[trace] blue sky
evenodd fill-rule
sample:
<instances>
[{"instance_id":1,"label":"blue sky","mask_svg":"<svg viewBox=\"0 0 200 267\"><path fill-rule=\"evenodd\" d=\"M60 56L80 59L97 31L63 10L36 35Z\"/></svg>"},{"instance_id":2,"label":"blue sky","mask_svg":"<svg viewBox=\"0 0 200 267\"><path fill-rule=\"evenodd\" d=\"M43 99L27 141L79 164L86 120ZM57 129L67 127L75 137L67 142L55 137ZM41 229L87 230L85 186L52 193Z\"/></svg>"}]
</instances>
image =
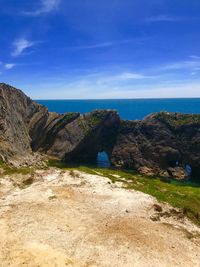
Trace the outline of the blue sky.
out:
<instances>
[{"instance_id":1,"label":"blue sky","mask_svg":"<svg viewBox=\"0 0 200 267\"><path fill-rule=\"evenodd\" d=\"M200 97L200 0L194 0L63 0L0 0L0 80L20 88L34 99L78 99L101 98L151 98L174 97Z\"/></svg>"}]
</instances>

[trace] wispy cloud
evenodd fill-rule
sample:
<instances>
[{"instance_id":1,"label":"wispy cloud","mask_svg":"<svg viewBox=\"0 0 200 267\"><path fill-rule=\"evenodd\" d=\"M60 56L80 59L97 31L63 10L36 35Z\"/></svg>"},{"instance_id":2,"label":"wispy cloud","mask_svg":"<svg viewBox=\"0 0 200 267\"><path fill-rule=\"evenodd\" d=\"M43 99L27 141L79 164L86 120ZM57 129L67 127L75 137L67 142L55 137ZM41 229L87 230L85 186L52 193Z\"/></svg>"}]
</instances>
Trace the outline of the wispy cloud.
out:
<instances>
[{"instance_id":1,"label":"wispy cloud","mask_svg":"<svg viewBox=\"0 0 200 267\"><path fill-rule=\"evenodd\" d=\"M190 55L189 58L196 60L200 60L200 56L194 55Z\"/></svg>"},{"instance_id":2,"label":"wispy cloud","mask_svg":"<svg viewBox=\"0 0 200 267\"><path fill-rule=\"evenodd\" d=\"M17 65L13 63L6 63L4 66L5 69L8 70L9 70L15 67Z\"/></svg>"},{"instance_id":3,"label":"wispy cloud","mask_svg":"<svg viewBox=\"0 0 200 267\"><path fill-rule=\"evenodd\" d=\"M0 75L2 75L5 71L13 69L16 65L15 63L8 63L0 62Z\"/></svg>"},{"instance_id":4,"label":"wispy cloud","mask_svg":"<svg viewBox=\"0 0 200 267\"><path fill-rule=\"evenodd\" d=\"M60 2L60 0L41 0L40 7L39 5L38 9L31 11L24 11L23 14L29 16L37 16L47 13L51 12L57 8Z\"/></svg>"},{"instance_id":5,"label":"wispy cloud","mask_svg":"<svg viewBox=\"0 0 200 267\"><path fill-rule=\"evenodd\" d=\"M96 77L96 82L99 84L119 83L123 83L130 82L135 80L139 80L150 79L154 78L153 76L149 76L141 73L127 72L123 72L119 73L110 75L102 74L101 75Z\"/></svg>"},{"instance_id":6,"label":"wispy cloud","mask_svg":"<svg viewBox=\"0 0 200 267\"><path fill-rule=\"evenodd\" d=\"M74 50L85 50L90 49L103 48L110 47L118 45L128 43L132 41L130 40L123 40L119 41L105 42L93 44L87 45L85 45L73 47Z\"/></svg>"},{"instance_id":7,"label":"wispy cloud","mask_svg":"<svg viewBox=\"0 0 200 267\"><path fill-rule=\"evenodd\" d=\"M11 55L14 57L20 56L24 51L25 50L28 48L32 47L35 43L28 40L24 38L19 38L21 39L16 39L18 40L14 41L13 45L14 49Z\"/></svg>"},{"instance_id":8,"label":"wispy cloud","mask_svg":"<svg viewBox=\"0 0 200 267\"><path fill-rule=\"evenodd\" d=\"M160 66L157 68L154 69L157 70L164 71L173 70L180 70L187 69L192 71L193 70L198 70L200 67L200 58L194 58L192 59L191 57L191 60L186 60L175 62L169 63L165 65Z\"/></svg>"},{"instance_id":9,"label":"wispy cloud","mask_svg":"<svg viewBox=\"0 0 200 267\"><path fill-rule=\"evenodd\" d=\"M125 73L122 73L118 75L113 77L114 79L119 80L133 80L146 79L153 78L152 76L148 76L143 74L128 72L123 72Z\"/></svg>"},{"instance_id":10,"label":"wispy cloud","mask_svg":"<svg viewBox=\"0 0 200 267\"><path fill-rule=\"evenodd\" d=\"M122 71L123 72L116 72L112 73L106 72L93 73L77 77L71 81L63 81L63 85L58 86L61 88L71 88L73 92L69 93L70 89L67 91L69 94L69 97L73 98L78 98L88 96L88 92L92 92L94 90L91 88L96 88L95 93L90 96L93 98L106 98L107 93L111 90L111 94L115 94L119 89L122 95L123 95L124 90L129 88L134 88L136 85L143 84L146 79L155 78L142 73L138 73Z\"/></svg>"},{"instance_id":11,"label":"wispy cloud","mask_svg":"<svg viewBox=\"0 0 200 267\"><path fill-rule=\"evenodd\" d=\"M161 14L163 15L153 16L155 17L150 17L145 19L145 22L151 23L158 22L173 22L181 20L181 18L175 17L169 15Z\"/></svg>"},{"instance_id":12,"label":"wispy cloud","mask_svg":"<svg viewBox=\"0 0 200 267\"><path fill-rule=\"evenodd\" d=\"M174 22L191 21L199 21L200 18L196 16L174 16L166 14L162 14L160 15L148 17L146 19L142 20L147 23L167 22L171 23L169 22Z\"/></svg>"},{"instance_id":13,"label":"wispy cloud","mask_svg":"<svg viewBox=\"0 0 200 267\"><path fill-rule=\"evenodd\" d=\"M60 99L107 99L140 98L159 98L192 97L200 97L200 81L180 81L176 82L170 81L171 82L163 85L162 81L157 80L157 82L152 84L147 81L147 82L139 84L137 82L135 85L134 81L130 84L124 84L122 89L122 84L109 83L105 82L104 84L99 83L97 79L92 79L89 77L81 77L71 82L67 79L61 83L57 83L53 81L53 80L49 83L38 84L37 87L40 91L40 95L33 95L35 84L30 92L32 97L36 99L46 99L48 94L48 99L58 99L58 95Z\"/></svg>"}]
</instances>

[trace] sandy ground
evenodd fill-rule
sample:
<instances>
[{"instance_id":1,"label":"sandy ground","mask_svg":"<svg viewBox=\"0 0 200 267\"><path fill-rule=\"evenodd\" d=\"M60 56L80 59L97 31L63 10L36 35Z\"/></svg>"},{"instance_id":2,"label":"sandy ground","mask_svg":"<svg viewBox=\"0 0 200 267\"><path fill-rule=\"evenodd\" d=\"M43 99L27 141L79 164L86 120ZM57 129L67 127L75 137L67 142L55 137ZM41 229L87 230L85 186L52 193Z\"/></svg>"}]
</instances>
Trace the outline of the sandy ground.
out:
<instances>
[{"instance_id":1,"label":"sandy ground","mask_svg":"<svg viewBox=\"0 0 200 267\"><path fill-rule=\"evenodd\" d=\"M160 221L151 220L157 213L154 206L157 202L154 198L143 193L121 188L122 184L112 184L107 178L78 172L71 173L67 171L61 171L53 168L47 171L37 171L33 178L33 183L27 187L22 187L24 177L20 175L0 178L0 266L5 267L9 266L16 267L26 266L31 267L95 266L118 267L139 266L137 267L150 266L154 267L159 266L200 266L200 230L186 219L175 216L162 217ZM165 212L169 212L171 207L167 205L159 204Z\"/></svg>"}]
</instances>

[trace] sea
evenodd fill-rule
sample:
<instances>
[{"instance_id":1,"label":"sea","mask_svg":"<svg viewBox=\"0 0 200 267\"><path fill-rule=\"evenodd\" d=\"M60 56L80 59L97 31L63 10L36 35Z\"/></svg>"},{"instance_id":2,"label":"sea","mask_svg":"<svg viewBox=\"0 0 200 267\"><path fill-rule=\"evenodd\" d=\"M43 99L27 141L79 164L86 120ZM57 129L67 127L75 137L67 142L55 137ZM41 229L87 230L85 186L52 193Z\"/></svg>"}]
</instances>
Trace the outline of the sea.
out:
<instances>
[{"instance_id":1,"label":"sea","mask_svg":"<svg viewBox=\"0 0 200 267\"><path fill-rule=\"evenodd\" d=\"M71 112L79 112L82 114L98 109L112 109L117 110L121 118L125 120L140 120L149 114L162 111L173 112L187 113L200 114L200 98L182 98L180 99L122 99L86 100L35 100L39 103L47 107L52 112L62 113Z\"/></svg>"}]
</instances>

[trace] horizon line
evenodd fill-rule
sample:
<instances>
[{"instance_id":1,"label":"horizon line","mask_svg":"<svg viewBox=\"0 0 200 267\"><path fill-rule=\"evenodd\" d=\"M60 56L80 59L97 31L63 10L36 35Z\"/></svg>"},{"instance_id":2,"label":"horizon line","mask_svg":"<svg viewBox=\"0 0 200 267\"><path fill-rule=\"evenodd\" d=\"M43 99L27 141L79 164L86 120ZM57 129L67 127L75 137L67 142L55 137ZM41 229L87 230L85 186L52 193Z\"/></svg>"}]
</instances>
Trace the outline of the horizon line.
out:
<instances>
[{"instance_id":1,"label":"horizon line","mask_svg":"<svg viewBox=\"0 0 200 267\"><path fill-rule=\"evenodd\" d=\"M49 99L38 99L32 98L32 100L37 101L80 101L97 100L128 100L162 100L167 99L165 100L176 99L200 99L200 96L196 97L163 97L143 98L92 98L84 99L72 98L66 99L68 98L59 99L61 98Z\"/></svg>"}]
</instances>

